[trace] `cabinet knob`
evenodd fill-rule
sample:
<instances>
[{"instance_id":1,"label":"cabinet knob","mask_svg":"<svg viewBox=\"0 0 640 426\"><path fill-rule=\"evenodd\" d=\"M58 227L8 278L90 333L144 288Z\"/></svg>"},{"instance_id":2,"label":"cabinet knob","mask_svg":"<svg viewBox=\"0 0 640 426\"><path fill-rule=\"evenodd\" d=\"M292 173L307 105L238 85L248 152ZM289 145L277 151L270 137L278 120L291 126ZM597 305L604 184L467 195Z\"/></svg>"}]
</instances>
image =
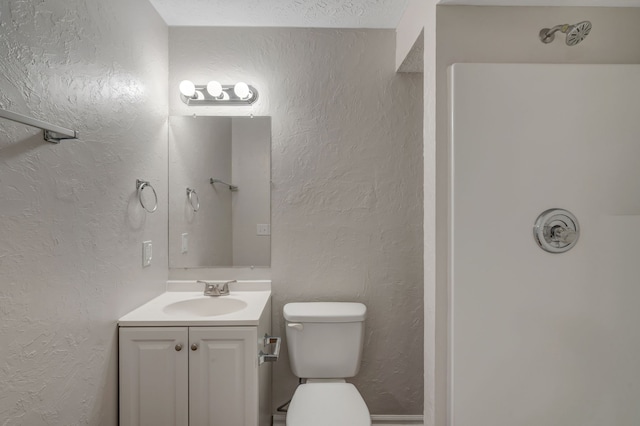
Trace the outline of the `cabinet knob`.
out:
<instances>
[{"instance_id":1,"label":"cabinet knob","mask_svg":"<svg viewBox=\"0 0 640 426\"><path fill-rule=\"evenodd\" d=\"M176 344L175 349L177 351L181 351L183 347L182 344Z\"/></svg>"},{"instance_id":2,"label":"cabinet knob","mask_svg":"<svg viewBox=\"0 0 640 426\"><path fill-rule=\"evenodd\" d=\"M198 349L198 345L195 343L191 345L191 349L192 351L196 351Z\"/></svg>"}]
</instances>

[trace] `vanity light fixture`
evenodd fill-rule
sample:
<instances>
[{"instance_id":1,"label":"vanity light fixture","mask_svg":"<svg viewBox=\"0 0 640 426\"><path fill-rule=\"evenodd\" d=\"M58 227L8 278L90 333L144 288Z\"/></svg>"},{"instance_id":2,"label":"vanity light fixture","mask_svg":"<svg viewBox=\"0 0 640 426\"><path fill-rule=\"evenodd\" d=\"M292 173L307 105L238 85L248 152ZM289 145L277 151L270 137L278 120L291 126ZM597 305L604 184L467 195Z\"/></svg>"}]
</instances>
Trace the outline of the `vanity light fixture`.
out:
<instances>
[{"instance_id":1,"label":"vanity light fixture","mask_svg":"<svg viewBox=\"0 0 640 426\"><path fill-rule=\"evenodd\" d=\"M203 105L252 105L258 98L258 91L254 87L243 82L239 82L234 85L223 85L217 81L213 80L204 85L197 85L188 80L183 80L179 86L181 100L186 104L190 106Z\"/></svg>"}]
</instances>

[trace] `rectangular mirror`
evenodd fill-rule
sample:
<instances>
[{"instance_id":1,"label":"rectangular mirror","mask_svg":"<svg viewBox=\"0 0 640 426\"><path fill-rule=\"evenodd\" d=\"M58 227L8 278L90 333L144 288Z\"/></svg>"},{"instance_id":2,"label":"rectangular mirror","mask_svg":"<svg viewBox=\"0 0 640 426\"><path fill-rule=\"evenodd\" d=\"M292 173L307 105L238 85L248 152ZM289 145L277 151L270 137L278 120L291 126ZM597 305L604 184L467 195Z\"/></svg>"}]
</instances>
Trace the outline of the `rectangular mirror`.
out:
<instances>
[{"instance_id":1,"label":"rectangular mirror","mask_svg":"<svg viewBox=\"0 0 640 426\"><path fill-rule=\"evenodd\" d=\"M271 207L270 198L271 162L271 117L170 116L169 121L169 268L233 267L270 267L270 240Z\"/></svg>"}]
</instances>

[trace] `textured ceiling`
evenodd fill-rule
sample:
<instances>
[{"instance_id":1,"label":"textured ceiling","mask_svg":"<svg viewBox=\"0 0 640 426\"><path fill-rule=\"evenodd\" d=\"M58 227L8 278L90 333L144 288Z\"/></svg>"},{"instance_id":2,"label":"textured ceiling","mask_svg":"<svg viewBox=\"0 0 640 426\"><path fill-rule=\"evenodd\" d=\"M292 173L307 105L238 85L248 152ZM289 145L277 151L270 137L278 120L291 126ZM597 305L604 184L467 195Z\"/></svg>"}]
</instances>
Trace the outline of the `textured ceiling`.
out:
<instances>
[{"instance_id":1,"label":"textured ceiling","mask_svg":"<svg viewBox=\"0 0 640 426\"><path fill-rule=\"evenodd\" d=\"M246 27L306 27L329 28L396 28L399 22L408 0L149 0L169 26L223 26Z\"/></svg>"},{"instance_id":2,"label":"textured ceiling","mask_svg":"<svg viewBox=\"0 0 640 426\"><path fill-rule=\"evenodd\" d=\"M245 27L301 27L334 28L396 28L404 10L409 0L149 0L169 26L222 26ZM438 0L438 4L447 5L510 6L595 6L618 7L640 7L640 0Z\"/></svg>"}]
</instances>

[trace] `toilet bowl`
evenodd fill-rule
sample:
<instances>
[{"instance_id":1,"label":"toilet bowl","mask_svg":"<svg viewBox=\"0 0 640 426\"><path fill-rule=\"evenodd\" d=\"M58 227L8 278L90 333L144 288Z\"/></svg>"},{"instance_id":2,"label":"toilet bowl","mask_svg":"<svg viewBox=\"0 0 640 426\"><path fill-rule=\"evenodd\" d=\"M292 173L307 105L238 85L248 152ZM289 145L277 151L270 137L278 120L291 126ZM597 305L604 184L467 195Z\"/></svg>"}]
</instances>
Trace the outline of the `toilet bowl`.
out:
<instances>
[{"instance_id":1,"label":"toilet bowl","mask_svg":"<svg viewBox=\"0 0 640 426\"><path fill-rule=\"evenodd\" d=\"M303 384L299 385L295 392L288 409L286 419L286 426L371 426L370 412L355 386L345 381L346 378L355 376L359 370L362 353L366 306L359 303L335 302L309 302L286 304L283 311L286 324L286 335L291 367L295 375L307 381Z\"/></svg>"},{"instance_id":2,"label":"toilet bowl","mask_svg":"<svg viewBox=\"0 0 640 426\"><path fill-rule=\"evenodd\" d=\"M287 411L286 426L371 426L371 419L367 406L354 385L343 381L323 383L308 382L299 386L295 393Z\"/></svg>"}]
</instances>

